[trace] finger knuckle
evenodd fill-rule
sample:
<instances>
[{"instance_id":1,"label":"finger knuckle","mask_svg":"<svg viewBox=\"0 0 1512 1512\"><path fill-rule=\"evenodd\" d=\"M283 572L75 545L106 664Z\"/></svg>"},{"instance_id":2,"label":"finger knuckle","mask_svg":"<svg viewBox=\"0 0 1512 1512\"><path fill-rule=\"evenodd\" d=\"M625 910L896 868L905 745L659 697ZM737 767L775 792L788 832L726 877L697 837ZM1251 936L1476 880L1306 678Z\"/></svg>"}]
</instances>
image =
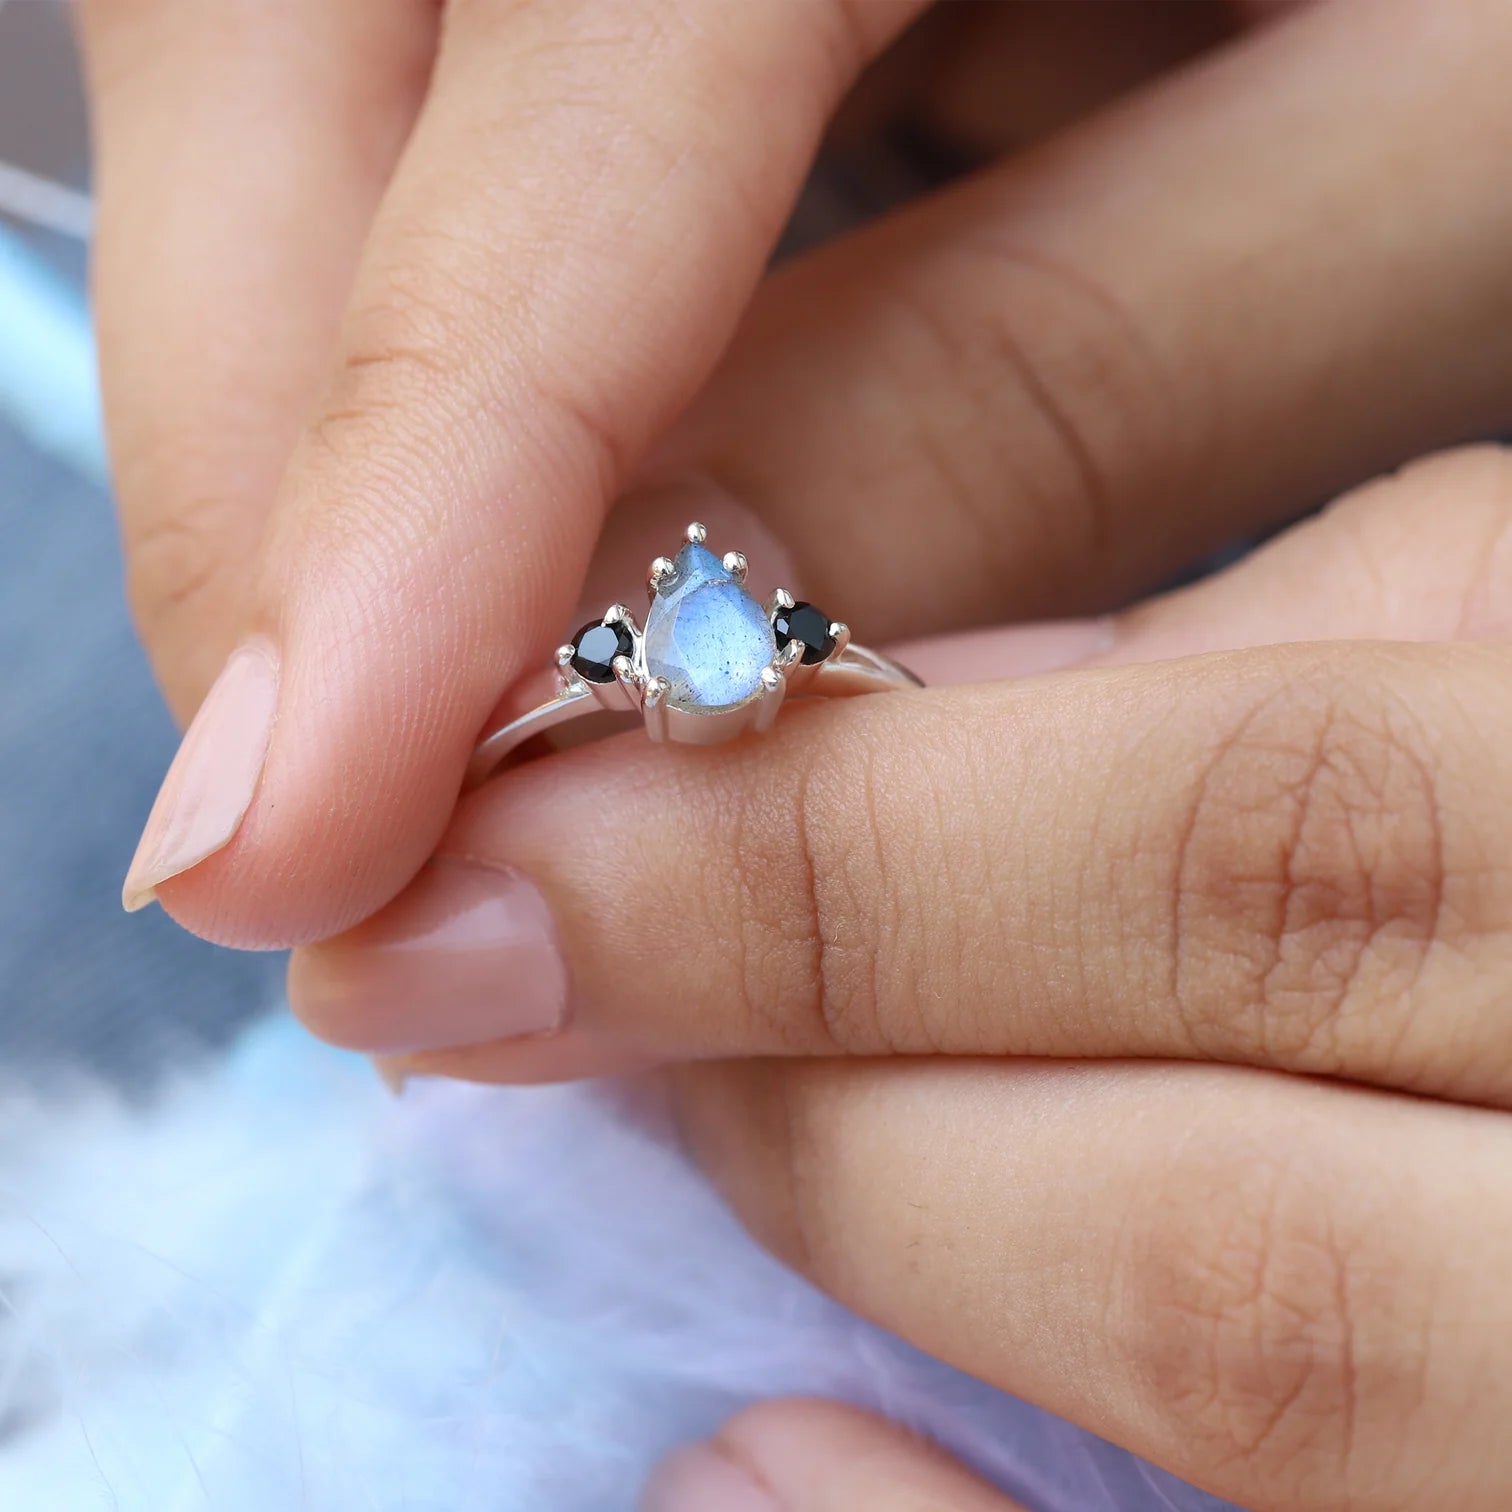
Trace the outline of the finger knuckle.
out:
<instances>
[{"instance_id":1,"label":"finger knuckle","mask_svg":"<svg viewBox=\"0 0 1512 1512\"><path fill-rule=\"evenodd\" d=\"M335 370L315 432L346 463L400 434L407 448L442 442L502 406L511 352L526 346L522 304L504 297L491 274L497 251L472 227L454 228L428 203L399 214L385 227L381 247L372 257L347 316Z\"/></svg>"},{"instance_id":2,"label":"finger knuckle","mask_svg":"<svg viewBox=\"0 0 1512 1512\"><path fill-rule=\"evenodd\" d=\"M1268 1499L1345 1506L1361 1449L1379 1459L1419 1402L1416 1368L1410 1349L1382 1348L1374 1318L1377 1305L1400 1278L1333 1210L1330 1195L1303 1159L1287 1160L1270 1151L1206 1152L1176 1161L1126 1259L1135 1327L1129 1337L1130 1363L1155 1411L1188 1448L1200 1479L1265 1489Z\"/></svg>"},{"instance_id":3,"label":"finger knuckle","mask_svg":"<svg viewBox=\"0 0 1512 1512\"><path fill-rule=\"evenodd\" d=\"M372 456L374 448L391 442L396 430L405 437L406 446L424 445L426 436L443 434L447 423L460 419L444 412L454 397L451 379L468 348L458 342L438 269L422 276L390 275L380 297L369 302L353 318L328 389L311 430L311 442L339 465Z\"/></svg>"},{"instance_id":4,"label":"finger knuckle","mask_svg":"<svg viewBox=\"0 0 1512 1512\"><path fill-rule=\"evenodd\" d=\"M962 238L931 278L890 290L891 304L918 334L904 346L914 378L933 359L947 375L950 388L977 412L974 435L1001 441L965 452L928 417L912 427L909 447L924 457L962 515L979 529L993 561L1013 561L1022 554L1026 511L1054 550L1041 553L1042 560L1076 563L1077 580L1051 584L1063 597L1086 581L1087 563L1107 557L1116 536L1116 515L1138 505L1114 479L1149 479L1152 491L1175 487L1204 427L1189 406L1177 425L1171 385L1137 315L1113 288L1060 255L987 233ZM964 308L954 290L965 285L984 291L981 301ZM1015 511L1002 510L1003 479L1012 479ZM976 319L985 304L995 312L991 320Z\"/></svg>"},{"instance_id":5,"label":"finger knuckle","mask_svg":"<svg viewBox=\"0 0 1512 1512\"><path fill-rule=\"evenodd\" d=\"M167 497L180 499L171 509L158 513L129 532L126 544L126 594L131 615L145 644L155 645L186 618L193 618L209 596L225 593L226 543L232 535L234 505L220 495L201 493L176 494L170 491Z\"/></svg>"},{"instance_id":6,"label":"finger knuckle","mask_svg":"<svg viewBox=\"0 0 1512 1512\"><path fill-rule=\"evenodd\" d=\"M332 381L310 431L315 461L343 479L335 497L361 501L366 515L388 498L402 500L464 498L477 495L479 468L491 466L545 492L590 486L607 498L628 470L632 447L609 384L572 355L554 351L519 300L479 296L489 284L485 255L466 238L415 227L392 235L384 274L375 274L362 306L353 313ZM340 509L325 509L312 519L340 528ZM510 451L489 458L506 429Z\"/></svg>"},{"instance_id":7,"label":"finger knuckle","mask_svg":"<svg viewBox=\"0 0 1512 1512\"><path fill-rule=\"evenodd\" d=\"M757 1228L764 1243L795 1270L824 1284L834 1248L827 1236L833 1233L833 1151L829 1149L817 1123L809 1076L803 1070L789 1075L785 1067L775 1066L758 1073L751 1107L758 1111L753 1127L760 1132L763 1152L760 1158L763 1191Z\"/></svg>"},{"instance_id":8,"label":"finger knuckle","mask_svg":"<svg viewBox=\"0 0 1512 1512\"><path fill-rule=\"evenodd\" d=\"M777 795L767 781L736 781L715 788L716 808L723 820L725 843L691 859L695 868L691 893L699 938L712 945L717 957L709 965L726 984L727 1015L733 1045L768 1047L798 1054L831 1049L821 1016L794 1009L813 1000L820 958L814 864L804 817L807 810L806 778L800 774L793 788Z\"/></svg>"},{"instance_id":9,"label":"finger knuckle","mask_svg":"<svg viewBox=\"0 0 1512 1512\"><path fill-rule=\"evenodd\" d=\"M980 1040L980 1026L968 1022L989 995L968 977L979 954L972 945L995 938L998 908L996 888L983 874L986 866L974 805L961 799L981 755L966 729L923 718L901 733L885 710L858 710L842 764L812 774L800 785L796 805L801 909L811 958L807 1017L814 1041L828 1051L856 1055L921 1054ZM948 791L936 783L941 772L953 774Z\"/></svg>"},{"instance_id":10,"label":"finger knuckle","mask_svg":"<svg viewBox=\"0 0 1512 1512\"><path fill-rule=\"evenodd\" d=\"M816 1261L823 1255L824 1203L815 1186L825 1181L828 1165L817 1134L813 1097L808 1088L814 1066L800 1061L772 1058L711 1062L671 1069L668 1082L684 1144L756 1240L800 1273L817 1279Z\"/></svg>"},{"instance_id":11,"label":"finger knuckle","mask_svg":"<svg viewBox=\"0 0 1512 1512\"><path fill-rule=\"evenodd\" d=\"M1432 949L1453 927L1441 786L1427 737L1383 689L1304 676L1279 694L1269 694L1212 748L1189 792L1172 872L1173 998L1198 1053L1275 1062L1315 1072L1339 1072L1363 1055L1377 1061L1389 1056L1413 985Z\"/></svg>"},{"instance_id":12,"label":"finger knuckle","mask_svg":"<svg viewBox=\"0 0 1512 1512\"><path fill-rule=\"evenodd\" d=\"M885 892L876 849L862 844L861 826L850 822L850 812L877 813L879 774L874 758L862 749L851 766L847 786L858 809L848 812L837 804L836 789L823 773L809 773L799 784L794 804L797 894L811 961L806 1017L817 1045L838 1053L877 1053L890 1048L880 1007L878 962L885 949L877 911Z\"/></svg>"},{"instance_id":13,"label":"finger knuckle","mask_svg":"<svg viewBox=\"0 0 1512 1512\"><path fill-rule=\"evenodd\" d=\"M942 1031L940 1003L954 1000L961 955L956 936L985 890L978 886L955 907L944 907L940 857L962 851L945 830L954 811L948 800L929 802L918 773L931 765L928 745L913 732L907 742L889 741L886 719L859 707L843 711L848 724L842 759L795 764L793 781L777 792L761 781L740 783L727 795L740 916L735 949L742 1018L757 1042L807 1054L860 1055L919 1053L934 1047ZM777 739L803 740L813 730L798 711ZM728 885L711 876L702 890L709 897L729 896ZM728 939L732 925L725 919L720 932Z\"/></svg>"}]
</instances>

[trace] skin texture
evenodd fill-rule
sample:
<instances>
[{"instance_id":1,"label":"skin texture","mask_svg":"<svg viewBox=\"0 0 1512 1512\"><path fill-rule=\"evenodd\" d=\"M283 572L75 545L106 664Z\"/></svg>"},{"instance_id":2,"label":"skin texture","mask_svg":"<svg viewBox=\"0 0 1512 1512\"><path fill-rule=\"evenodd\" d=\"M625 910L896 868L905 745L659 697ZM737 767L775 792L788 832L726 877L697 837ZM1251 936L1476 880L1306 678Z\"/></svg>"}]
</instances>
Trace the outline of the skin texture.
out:
<instances>
[{"instance_id":1,"label":"skin texture","mask_svg":"<svg viewBox=\"0 0 1512 1512\"><path fill-rule=\"evenodd\" d=\"M149 54L126 6L98 4L88 25L101 127L105 242L99 269L110 419L133 562L171 555L136 595L166 682L185 711L204 693L203 664L248 632L268 635L283 655L279 715L258 795L219 851L161 888L160 901L188 927L232 945L271 946L322 938L369 915L413 876L443 832L469 748L503 686L542 662L559 638L605 508L635 470L711 473L791 544L816 596L855 591L848 615L872 639L1111 605L1233 532L1274 520L1349 479L1491 422L1512 369L1503 262L1512 216L1500 187L1508 131L1498 41L1512 33L1504 6L1374 5L1366 28L1348 3L1285 16L932 201L780 273L752 297L763 262L831 108L855 73L910 16L906 6L688 7L598 7L465 4L445 9L427 96L360 243L338 258L341 230L372 208L335 171L303 191L332 208L296 218L347 297L323 322L282 309L260 233L237 258L222 249L221 173L200 190L198 158L160 188L228 282L247 261L236 372L206 385L203 313L177 293L144 303L135 270L156 259L137 168L178 120L176 78L216 56L212 99L243 103L254 142L270 100L308 92L308 48L267 44L275 82L241 79L261 54L201 31L245 14L162 0L164 45ZM271 390L278 486L231 458L221 479L215 391L242 430L258 424L257 393ZM199 396L138 409L137 375L149 365ZM255 219L266 195L283 230L293 191L274 177L250 185L237 213ZM264 343L263 307L309 329L309 340ZM753 103L776 77L790 103L773 133ZM179 628L153 629L159 604L200 597ZM383 96L393 134L411 52ZM900 529L938 558L887 548ZM368 138L359 104L344 135ZM578 162L601 164L588 193Z\"/></svg>"},{"instance_id":2,"label":"skin texture","mask_svg":"<svg viewBox=\"0 0 1512 1512\"><path fill-rule=\"evenodd\" d=\"M560 5L92 0L82 16L100 137L102 354L134 607L171 704L186 719L248 637L277 684L229 795L181 763L167 788L204 806L163 816L132 885L209 938L251 947L301 943L290 991L317 1033L402 1059L390 1069L526 1082L672 1062L689 1141L756 1235L847 1302L936 1352L1256 1509L1506 1506L1507 1200L1508 789L1512 483L1504 452L1470 448L1392 473L1218 577L1109 618L1001 628L1013 617L1100 616L1231 536L1503 419L1511 372L1508 9L1489 0L1230 7L945 8L855 82L922 4ZM550 654L586 575L596 605L621 595L666 541L664 497L626 488L693 472L720 485L725 529L873 640L904 637L930 692L787 712L765 742L708 753L601 744L516 771L453 809L463 762L501 689ZM997 1508L1003 1500L884 1425L808 1404L769 1407L663 1475L654 1495L731 1460L776 1507ZM841 146L883 126L899 100L990 165L953 187L763 277L767 253L829 121ZM445 984L509 981L478 950L533 951L532 1001L471 996L462 1035ZM420 893L445 867L507 877L468 918ZM1057 61L1052 91L992 87L1030 56ZM401 955L438 994L374 1003ZM226 751L213 698L187 749Z\"/></svg>"}]
</instances>

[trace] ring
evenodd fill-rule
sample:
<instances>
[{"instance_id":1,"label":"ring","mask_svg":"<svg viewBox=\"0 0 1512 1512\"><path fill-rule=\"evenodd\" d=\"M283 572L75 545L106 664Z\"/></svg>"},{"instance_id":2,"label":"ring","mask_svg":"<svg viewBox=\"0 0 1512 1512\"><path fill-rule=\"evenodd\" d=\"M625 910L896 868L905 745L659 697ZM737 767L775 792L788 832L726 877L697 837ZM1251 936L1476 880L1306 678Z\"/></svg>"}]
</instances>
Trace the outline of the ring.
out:
<instances>
[{"instance_id":1,"label":"ring","mask_svg":"<svg viewBox=\"0 0 1512 1512\"><path fill-rule=\"evenodd\" d=\"M656 557L647 576L649 607L642 630L625 604L613 604L599 621L586 625L556 652L556 693L498 724L479 741L469 764L465 786L470 790L490 778L523 743L570 720L598 712L640 713L650 740L707 745L770 729L786 696L846 696L921 687L921 679L891 659L851 641L849 627L779 588L762 605L746 589L747 564L743 553L731 550L720 559L707 547L705 526L691 523L676 558Z\"/></svg>"}]
</instances>

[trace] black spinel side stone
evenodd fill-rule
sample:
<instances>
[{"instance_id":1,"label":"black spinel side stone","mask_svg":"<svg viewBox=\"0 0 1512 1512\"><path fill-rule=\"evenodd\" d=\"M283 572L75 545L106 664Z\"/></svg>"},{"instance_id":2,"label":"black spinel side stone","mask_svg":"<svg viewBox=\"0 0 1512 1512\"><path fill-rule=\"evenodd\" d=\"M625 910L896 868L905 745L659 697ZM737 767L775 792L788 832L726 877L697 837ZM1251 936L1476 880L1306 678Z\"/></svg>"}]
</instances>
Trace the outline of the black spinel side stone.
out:
<instances>
[{"instance_id":1,"label":"black spinel side stone","mask_svg":"<svg viewBox=\"0 0 1512 1512\"><path fill-rule=\"evenodd\" d=\"M772 620L776 643L779 649L785 648L790 641L796 639L804 643L803 664L810 665L823 661L834 650L835 642L829 631L829 618L814 605L799 601L790 610L779 609Z\"/></svg>"},{"instance_id":2,"label":"black spinel side stone","mask_svg":"<svg viewBox=\"0 0 1512 1512\"><path fill-rule=\"evenodd\" d=\"M614 681L613 661L618 655L631 656L634 642L628 629L622 622L609 625L593 623L583 627L573 639L574 652L570 664L574 671L590 682L604 684Z\"/></svg>"}]
</instances>

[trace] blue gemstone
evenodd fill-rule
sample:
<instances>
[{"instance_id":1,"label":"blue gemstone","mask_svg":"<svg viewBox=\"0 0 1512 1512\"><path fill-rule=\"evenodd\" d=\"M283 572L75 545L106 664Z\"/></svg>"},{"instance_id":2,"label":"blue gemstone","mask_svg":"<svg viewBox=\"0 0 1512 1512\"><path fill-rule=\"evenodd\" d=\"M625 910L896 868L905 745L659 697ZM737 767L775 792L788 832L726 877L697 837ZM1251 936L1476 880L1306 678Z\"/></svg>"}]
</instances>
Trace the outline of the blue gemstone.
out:
<instances>
[{"instance_id":1,"label":"blue gemstone","mask_svg":"<svg viewBox=\"0 0 1512 1512\"><path fill-rule=\"evenodd\" d=\"M734 579L718 558L704 547L689 542L679 551L672 573L651 604L645 626L644 643L647 671L668 681L670 705L711 712L743 704L759 690L761 672L773 659L776 649L773 631L763 608Z\"/></svg>"}]
</instances>

